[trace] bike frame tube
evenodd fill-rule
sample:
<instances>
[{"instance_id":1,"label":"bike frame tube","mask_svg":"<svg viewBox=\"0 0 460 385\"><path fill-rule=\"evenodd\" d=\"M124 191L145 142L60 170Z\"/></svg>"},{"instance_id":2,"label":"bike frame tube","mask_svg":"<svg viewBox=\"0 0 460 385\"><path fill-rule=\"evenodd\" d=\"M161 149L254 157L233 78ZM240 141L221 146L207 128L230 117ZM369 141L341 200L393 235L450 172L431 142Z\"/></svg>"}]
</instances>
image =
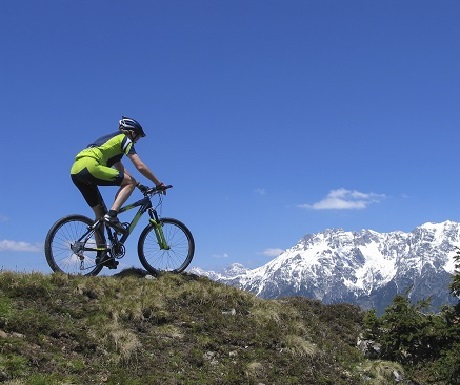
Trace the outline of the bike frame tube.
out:
<instances>
[{"instance_id":1,"label":"bike frame tube","mask_svg":"<svg viewBox=\"0 0 460 385\"><path fill-rule=\"evenodd\" d=\"M120 209L119 213L125 212L140 206L139 209L130 223L128 229L128 233L122 236L120 240L121 243L124 243L128 237L132 232L135 228L138 222L141 217L148 209L152 207L152 202L148 197L144 197L144 198L133 203L125 206Z\"/></svg>"},{"instance_id":2,"label":"bike frame tube","mask_svg":"<svg viewBox=\"0 0 460 385\"><path fill-rule=\"evenodd\" d=\"M146 207L141 207L139 211L143 210L145 212L150 206L151 208L151 201L148 197L144 197L144 198L133 203L125 206L120 209L119 212L120 213L131 210L132 209L139 206L144 206Z\"/></svg>"}]
</instances>

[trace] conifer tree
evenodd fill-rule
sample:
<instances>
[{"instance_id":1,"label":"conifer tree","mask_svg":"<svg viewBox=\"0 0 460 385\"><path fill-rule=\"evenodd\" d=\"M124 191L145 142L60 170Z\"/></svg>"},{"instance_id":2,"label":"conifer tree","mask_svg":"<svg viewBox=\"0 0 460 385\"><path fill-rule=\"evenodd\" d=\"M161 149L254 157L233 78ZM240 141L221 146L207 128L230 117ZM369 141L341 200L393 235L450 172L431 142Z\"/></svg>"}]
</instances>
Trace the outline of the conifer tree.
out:
<instances>
[{"instance_id":1,"label":"conifer tree","mask_svg":"<svg viewBox=\"0 0 460 385\"><path fill-rule=\"evenodd\" d=\"M460 250L458 247L455 258L455 270L450 287L451 293L459 299L458 303L453 307L446 307L443 311L445 322L445 329L443 330L445 338L444 343L444 348L440 358L434 367L440 377L450 385L460 385Z\"/></svg>"},{"instance_id":2,"label":"conifer tree","mask_svg":"<svg viewBox=\"0 0 460 385\"><path fill-rule=\"evenodd\" d=\"M374 311L367 312L364 319L365 331L363 337L372 340L381 345L380 358L401 363L407 370L421 369L425 376L430 378L430 383L442 385L460 385L460 248L457 248L457 253L455 257L455 271L449 286L451 293L459 299L458 303L454 306L445 306L439 314L427 314L421 311L428 308L430 300L419 301L415 306L410 301L408 297L408 291L403 295L399 295L394 298L392 304L385 309L384 313L379 319Z\"/></svg>"},{"instance_id":3,"label":"conifer tree","mask_svg":"<svg viewBox=\"0 0 460 385\"><path fill-rule=\"evenodd\" d=\"M460 248L457 247L457 252L454 258L455 262L455 271L454 276L450 285L450 289L452 294L458 298L460 300ZM460 317L460 301L459 301L455 307L457 313Z\"/></svg>"},{"instance_id":4,"label":"conifer tree","mask_svg":"<svg viewBox=\"0 0 460 385\"><path fill-rule=\"evenodd\" d=\"M406 364L413 364L418 362L423 355L423 337L429 321L420 311L420 308L426 306L425 302L417 304L416 306L412 304L406 295L397 295L394 299L392 304L385 311L381 318L381 321L384 331L381 335L380 342L382 345L382 358L391 360Z\"/></svg>"},{"instance_id":5,"label":"conifer tree","mask_svg":"<svg viewBox=\"0 0 460 385\"><path fill-rule=\"evenodd\" d=\"M381 323L378 317L375 308L366 312L364 316L364 327L363 338L367 340L377 341L380 339L382 331Z\"/></svg>"}]
</instances>

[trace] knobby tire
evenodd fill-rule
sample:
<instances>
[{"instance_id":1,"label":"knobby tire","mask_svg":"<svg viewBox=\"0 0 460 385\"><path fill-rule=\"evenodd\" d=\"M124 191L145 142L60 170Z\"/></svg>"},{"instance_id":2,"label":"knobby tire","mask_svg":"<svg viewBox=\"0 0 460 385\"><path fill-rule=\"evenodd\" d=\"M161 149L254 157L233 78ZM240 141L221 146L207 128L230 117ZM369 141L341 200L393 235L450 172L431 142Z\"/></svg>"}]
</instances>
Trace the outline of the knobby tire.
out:
<instances>
[{"instance_id":1,"label":"knobby tire","mask_svg":"<svg viewBox=\"0 0 460 385\"><path fill-rule=\"evenodd\" d=\"M105 251L84 251L83 255L77 256L72 249L73 244L88 231L88 226L93 226L94 220L82 215L75 214L63 217L56 222L48 232L45 241L45 254L47 262L51 269L55 272L60 272L73 275L80 275L91 276L96 275L102 270L103 265L96 263L102 260L103 255L105 255ZM89 239L87 243L88 247L94 247L96 243L94 238L99 237L100 240L104 240L103 229L99 229L96 236Z\"/></svg>"},{"instance_id":2,"label":"knobby tire","mask_svg":"<svg viewBox=\"0 0 460 385\"><path fill-rule=\"evenodd\" d=\"M176 219L172 218L162 218L161 220L163 233L165 237L166 242L170 248L167 250L161 249L156 236L153 225L149 224L141 233L138 243L138 255L141 263L146 270L150 273L156 275L163 272L182 273L191 262L193 258L195 250L195 244L194 239L191 233L183 223Z\"/></svg>"}]
</instances>

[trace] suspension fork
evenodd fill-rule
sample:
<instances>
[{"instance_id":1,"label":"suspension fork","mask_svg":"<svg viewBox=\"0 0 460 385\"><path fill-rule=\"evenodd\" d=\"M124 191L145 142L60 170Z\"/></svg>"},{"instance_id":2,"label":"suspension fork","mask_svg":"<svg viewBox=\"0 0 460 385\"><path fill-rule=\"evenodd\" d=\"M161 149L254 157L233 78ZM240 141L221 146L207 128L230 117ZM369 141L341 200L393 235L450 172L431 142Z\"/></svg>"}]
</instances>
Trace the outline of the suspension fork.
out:
<instances>
[{"instance_id":1,"label":"suspension fork","mask_svg":"<svg viewBox=\"0 0 460 385\"><path fill-rule=\"evenodd\" d=\"M156 236L159 245L162 250L169 250L170 248L168 245L164 235L163 229L162 222L157 213L155 209L149 209L149 217L150 215L149 221L151 226L152 226Z\"/></svg>"}]
</instances>

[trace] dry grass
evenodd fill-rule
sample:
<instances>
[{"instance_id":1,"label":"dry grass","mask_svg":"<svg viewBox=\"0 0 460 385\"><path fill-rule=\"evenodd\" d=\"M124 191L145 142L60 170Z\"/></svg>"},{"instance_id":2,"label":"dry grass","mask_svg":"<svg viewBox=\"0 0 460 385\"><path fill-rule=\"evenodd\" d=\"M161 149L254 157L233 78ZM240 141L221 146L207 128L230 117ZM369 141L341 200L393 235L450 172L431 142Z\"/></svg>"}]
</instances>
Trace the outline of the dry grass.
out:
<instances>
[{"instance_id":1,"label":"dry grass","mask_svg":"<svg viewBox=\"0 0 460 385\"><path fill-rule=\"evenodd\" d=\"M356 341L362 316L357 309L349 307L328 307L305 299L263 300L243 291L192 275L165 275L153 280L142 279L137 277L75 277L58 274L47 275L33 274L0 273L0 328L7 336L1 339L0 381L10 385L114 384L208 385L309 384L365 385L364 374L372 369L361 370L344 377L344 373L358 367L363 360L352 340ZM23 334L22 338L13 338L14 333Z\"/></svg>"},{"instance_id":2,"label":"dry grass","mask_svg":"<svg viewBox=\"0 0 460 385\"><path fill-rule=\"evenodd\" d=\"M299 358L312 357L316 354L318 349L315 344L311 342L306 340L298 335L288 335L284 337L284 342L286 346L286 351L290 353L295 358Z\"/></svg>"},{"instance_id":3,"label":"dry grass","mask_svg":"<svg viewBox=\"0 0 460 385\"><path fill-rule=\"evenodd\" d=\"M362 365L361 369L364 375L368 377L368 381L369 385L385 385L397 383L402 382L398 378L404 371L401 365L392 362L377 360L375 361L369 361Z\"/></svg>"}]
</instances>

